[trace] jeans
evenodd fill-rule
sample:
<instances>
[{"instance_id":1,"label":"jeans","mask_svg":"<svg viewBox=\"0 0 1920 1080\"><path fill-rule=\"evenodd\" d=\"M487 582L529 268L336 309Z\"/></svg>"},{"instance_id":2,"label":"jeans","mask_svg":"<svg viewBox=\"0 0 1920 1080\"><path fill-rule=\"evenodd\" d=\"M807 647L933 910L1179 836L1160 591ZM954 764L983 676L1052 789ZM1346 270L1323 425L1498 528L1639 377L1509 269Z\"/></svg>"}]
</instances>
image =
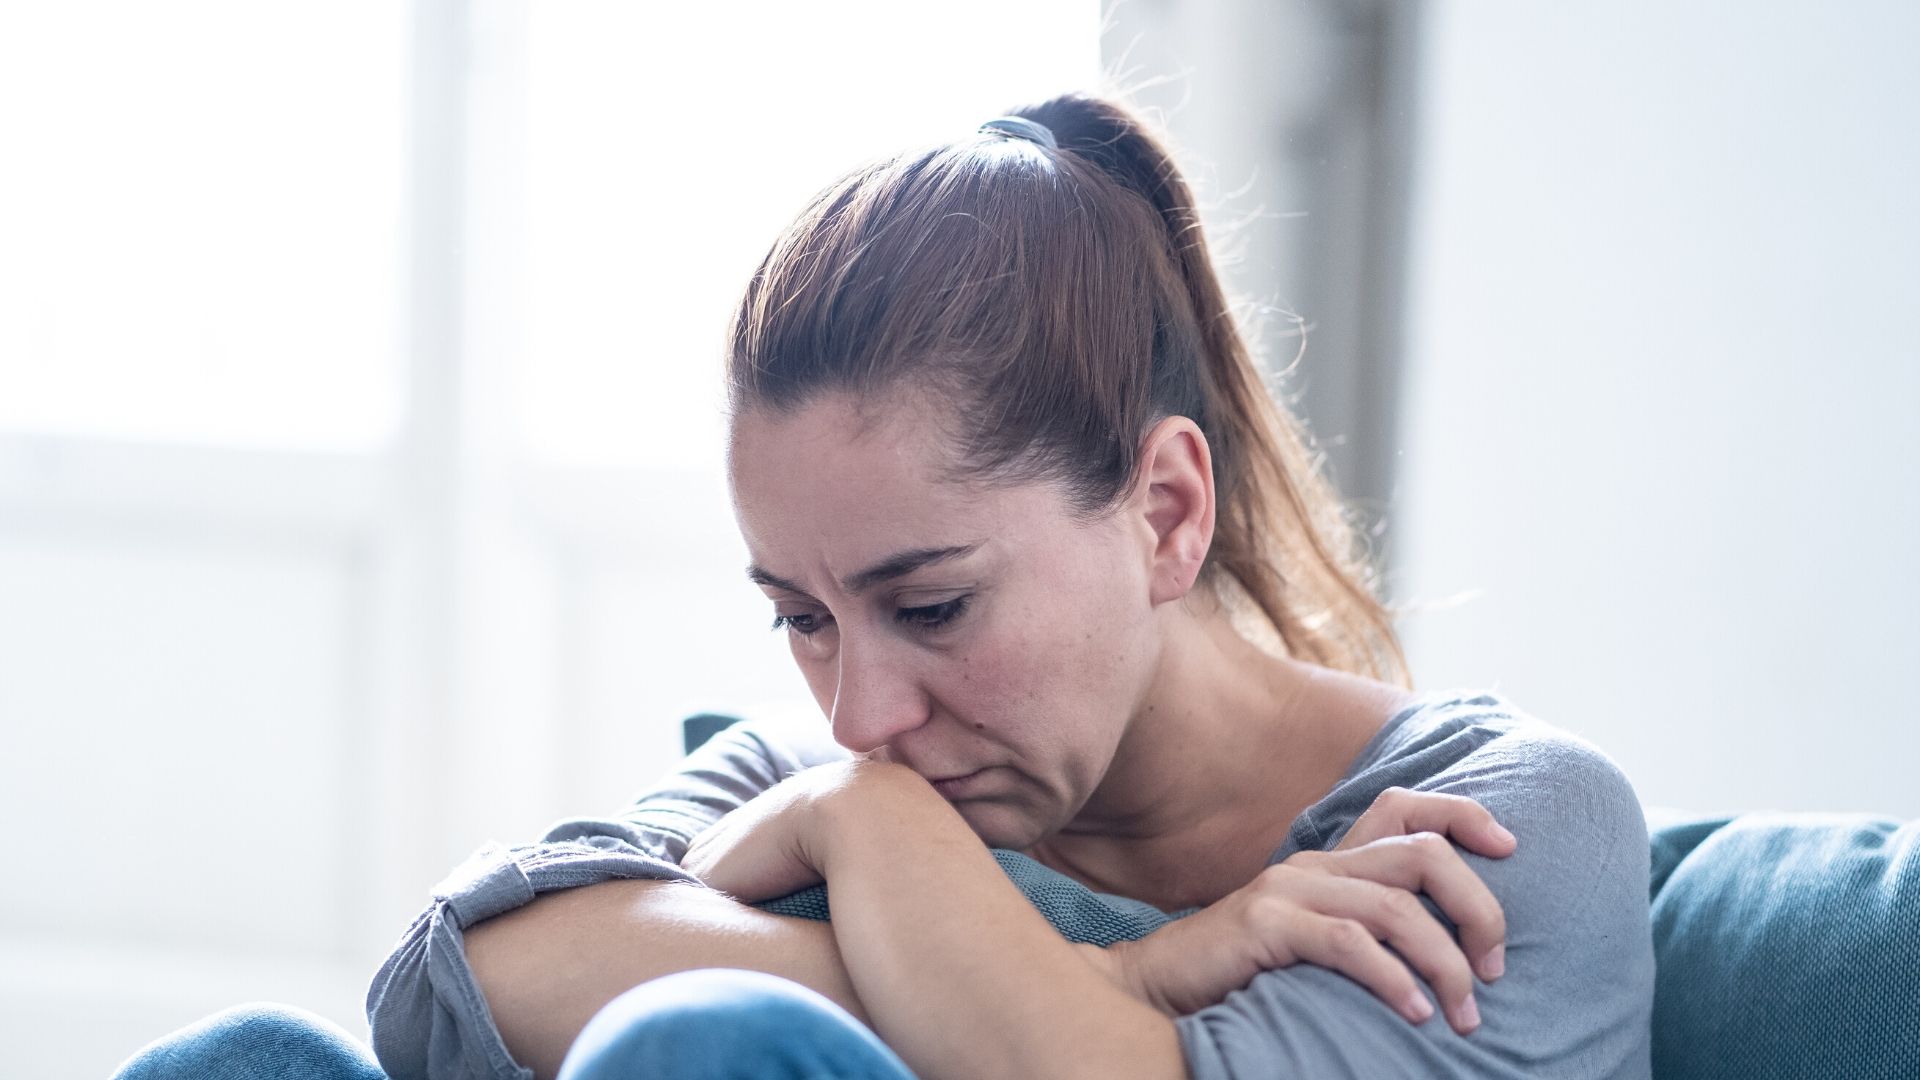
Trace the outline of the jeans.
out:
<instances>
[{"instance_id":1,"label":"jeans","mask_svg":"<svg viewBox=\"0 0 1920 1080\"><path fill-rule=\"evenodd\" d=\"M112 1080L291 1080L300 1076L317 1080L387 1080L370 1051L334 1023L301 1008L269 1003L252 1003L228 1008L153 1041L120 1066Z\"/></svg>"},{"instance_id":2,"label":"jeans","mask_svg":"<svg viewBox=\"0 0 1920 1080\"><path fill-rule=\"evenodd\" d=\"M903 1062L855 1018L816 991L774 975L735 969L701 969L667 976L633 987L603 1007L586 1025L561 1065L561 1080L915 1080ZM115 1080L386 1080L368 1049L335 1024L304 1010L285 1005L253 1004L226 1009L151 1043L119 1068Z\"/></svg>"}]
</instances>

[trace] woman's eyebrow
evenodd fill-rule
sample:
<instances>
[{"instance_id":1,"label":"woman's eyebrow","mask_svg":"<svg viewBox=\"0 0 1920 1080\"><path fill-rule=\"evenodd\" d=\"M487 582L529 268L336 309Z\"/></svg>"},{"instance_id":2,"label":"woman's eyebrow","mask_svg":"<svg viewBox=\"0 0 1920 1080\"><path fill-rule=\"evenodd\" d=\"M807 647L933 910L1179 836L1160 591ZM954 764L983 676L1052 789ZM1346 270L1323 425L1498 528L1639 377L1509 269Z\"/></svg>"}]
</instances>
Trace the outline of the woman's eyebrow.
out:
<instances>
[{"instance_id":1,"label":"woman's eyebrow","mask_svg":"<svg viewBox=\"0 0 1920 1080\"><path fill-rule=\"evenodd\" d=\"M906 550L887 557L874 565L844 579L842 585L846 592L857 595L877 584L901 577L925 566L966 556L978 549L985 541L979 540L967 544ZM772 586L808 596L806 589L755 564L749 564L746 573L750 580L758 584Z\"/></svg>"}]
</instances>

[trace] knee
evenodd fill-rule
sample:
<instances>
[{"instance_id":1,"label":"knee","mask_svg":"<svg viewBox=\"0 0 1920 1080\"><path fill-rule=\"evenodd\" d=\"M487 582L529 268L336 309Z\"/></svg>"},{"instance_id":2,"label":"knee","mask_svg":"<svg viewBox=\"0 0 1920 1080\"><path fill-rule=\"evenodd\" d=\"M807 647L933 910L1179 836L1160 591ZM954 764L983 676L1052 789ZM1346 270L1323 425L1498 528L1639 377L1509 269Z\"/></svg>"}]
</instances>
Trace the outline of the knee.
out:
<instances>
[{"instance_id":1,"label":"knee","mask_svg":"<svg viewBox=\"0 0 1920 1080\"><path fill-rule=\"evenodd\" d=\"M581 1032L561 1070L561 1080L592 1080L601 1075L717 1075L740 1069L756 1075L794 1075L789 1066L854 1053L890 1058L890 1053L851 1015L821 994L790 980L760 972L732 969L700 969L658 978L630 989L603 1007Z\"/></svg>"},{"instance_id":2,"label":"knee","mask_svg":"<svg viewBox=\"0 0 1920 1080\"><path fill-rule=\"evenodd\" d=\"M820 994L796 982L767 973L737 969L711 968L687 971L654 979L628 990L599 1011L582 1034L599 1029L604 1037L633 1041L671 1030L671 1041L678 1042L709 1036L747 1042L763 1037L837 1029L854 1020L844 1010Z\"/></svg>"},{"instance_id":3,"label":"knee","mask_svg":"<svg viewBox=\"0 0 1920 1080\"><path fill-rule=\"evenodd\" d=\"M312 1077L318 1080L386 1080L369 1052L335 1023L301 1008L274 1003L256 1002L227 1008L151 1042L123 1064L112 1080L186 1080L190 1078L251 1078Z\"/></svg>"}]
</instances>

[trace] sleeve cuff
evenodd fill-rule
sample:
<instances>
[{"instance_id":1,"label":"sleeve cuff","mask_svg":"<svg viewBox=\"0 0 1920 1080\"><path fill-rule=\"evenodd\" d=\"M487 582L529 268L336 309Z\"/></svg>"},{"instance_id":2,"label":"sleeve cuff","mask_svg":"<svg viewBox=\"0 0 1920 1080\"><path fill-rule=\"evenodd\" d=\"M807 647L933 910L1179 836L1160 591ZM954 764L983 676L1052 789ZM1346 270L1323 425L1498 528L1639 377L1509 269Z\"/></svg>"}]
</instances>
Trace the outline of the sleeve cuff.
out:
<instances>
[{"instance_id":1,"label":"sleeve cuff","mask_svg":"<svg viewBox=\"0 0 1920 1080\"><path fill-rule=\"evenodd\" d=\"M526 904L540 893L619 879L672 880L700 884L697 877L677 865L644 852L618 836L583 836L508 849L495 842L481 847L432 888L432 904L413 922L375 976L366 1000L372 1048L391 1080L532 1080L533 1072L511 1059L465 957L462 931L478 922Z\"/></svg>"}]
</instances>

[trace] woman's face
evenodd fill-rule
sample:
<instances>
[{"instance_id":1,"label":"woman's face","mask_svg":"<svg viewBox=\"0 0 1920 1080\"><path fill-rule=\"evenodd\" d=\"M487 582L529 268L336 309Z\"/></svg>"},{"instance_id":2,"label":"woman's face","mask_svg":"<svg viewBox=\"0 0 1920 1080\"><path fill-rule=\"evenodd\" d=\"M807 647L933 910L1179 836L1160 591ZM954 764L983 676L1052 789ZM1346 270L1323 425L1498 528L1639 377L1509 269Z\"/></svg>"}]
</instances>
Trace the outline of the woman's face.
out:
<instances>
[{"instance_id":1,"label":"woman's face","mask_svg":"<svg viewBox=\"0 0 1920 1080\"><path fill-rule=\"evenodd\" d=\"M1068 823L1099 784L1151 679L1157 645L1148 588L1149 557L1125 513L1079 527L1051 484L981 490L940 480L948 453L924 401L902 396L865 435L849 397L827 394L786 417L750 410L734 420L728 461L736 515L752 560L751 574L768 596L796 661L840 744L852 752L905 765L932 781L974 774L960 785L935 784L988 845L1022 850Z\"/></svg>"}]
</instances>

